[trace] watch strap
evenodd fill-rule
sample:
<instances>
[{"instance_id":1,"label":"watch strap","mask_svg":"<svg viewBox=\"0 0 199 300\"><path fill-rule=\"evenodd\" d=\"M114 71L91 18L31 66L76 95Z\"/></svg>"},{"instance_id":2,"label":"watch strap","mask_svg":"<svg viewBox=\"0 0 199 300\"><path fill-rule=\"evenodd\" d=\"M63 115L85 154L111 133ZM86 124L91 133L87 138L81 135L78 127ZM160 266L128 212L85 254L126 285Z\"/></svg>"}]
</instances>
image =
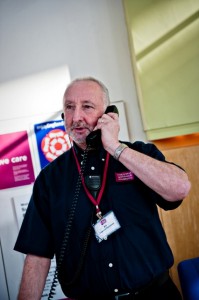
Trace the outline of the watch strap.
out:
<instances>
[{"instance_id":1,"label":"watch strap","mask_svg":"<svg viewBox=\"0 0 199 300\"><path fill-rule=\"evenodd\" d=\"M121 143L116 149L113 156L116 160L118 160L121 154L125 148L127 148L129 147L125 144Z\"/></svg>"}]
</instances>

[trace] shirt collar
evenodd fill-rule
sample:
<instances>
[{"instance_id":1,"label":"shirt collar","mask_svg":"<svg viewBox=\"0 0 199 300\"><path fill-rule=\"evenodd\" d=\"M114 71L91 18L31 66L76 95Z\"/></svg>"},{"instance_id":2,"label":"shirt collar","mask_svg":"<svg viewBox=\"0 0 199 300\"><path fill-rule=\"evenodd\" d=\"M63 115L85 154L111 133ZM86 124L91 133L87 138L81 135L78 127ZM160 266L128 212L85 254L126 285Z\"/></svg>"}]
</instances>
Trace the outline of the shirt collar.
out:
<instances>
[{"instance_id":1,"label":"shirt collar","mask_svg":"<svg viewBox=\"0 0 199 300\"><path fill-rule=\"evenodd\" d=\"M95 149L94 148L89 150L88 151L88 156L89 154L89 153L93 155L99 156L100 158L105 157L105 153L106 153L105 149L101 146L99 148ZM84 155L84 150L79 147L75 142L73 142L73 146L77 156L80 157L83 153Z\"/></svg>"}]
</instances>

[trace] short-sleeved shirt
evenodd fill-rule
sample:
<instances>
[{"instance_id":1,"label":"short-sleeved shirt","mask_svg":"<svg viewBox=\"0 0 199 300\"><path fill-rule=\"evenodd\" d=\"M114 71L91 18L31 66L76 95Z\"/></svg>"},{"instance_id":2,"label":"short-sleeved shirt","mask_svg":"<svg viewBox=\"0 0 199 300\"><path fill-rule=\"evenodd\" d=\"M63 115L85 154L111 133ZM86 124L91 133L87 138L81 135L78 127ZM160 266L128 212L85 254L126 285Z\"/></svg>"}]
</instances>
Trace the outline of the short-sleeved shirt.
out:
<instances>
[{"instance_id":1,"label":"short-sleeved shirt","mask_svg":"<svg viewBox=\"0 0 199 300\"><path fill-rule=\"evenodd\" d=\"M75 298L80 296L109 295L114 295L115 291L120 292L130 290L144 285L173 265L173 256L158 214L157 205L166 210L174 209L180 205L181 201L171 202L167 201L148 187L122 164L111 156L109 160L105 187L100 204L100 209L103 215L109 212L113 211L121 227L105 240L99 243L95 236L93 225L97 219L95 215L95 206L89 199L81 183L81 178L77 168L73 151L70 149L41 170L35 182L31 199L14 248L16 250L26 254L32 254L52 259L55 254L58 265L61 255L61 260L59 276L60 283L65 294L70 297ZM89 151L86 160L83 176L92 175L99 175L102 180L107 153L104 149ZM132 143L125 142L129 147L166 163L164 156L154 144L139 142ZM74 144L75 152L81 165L84 153ZM77 276L72 285L69 283Z\"/></svg>"}]
</instances>

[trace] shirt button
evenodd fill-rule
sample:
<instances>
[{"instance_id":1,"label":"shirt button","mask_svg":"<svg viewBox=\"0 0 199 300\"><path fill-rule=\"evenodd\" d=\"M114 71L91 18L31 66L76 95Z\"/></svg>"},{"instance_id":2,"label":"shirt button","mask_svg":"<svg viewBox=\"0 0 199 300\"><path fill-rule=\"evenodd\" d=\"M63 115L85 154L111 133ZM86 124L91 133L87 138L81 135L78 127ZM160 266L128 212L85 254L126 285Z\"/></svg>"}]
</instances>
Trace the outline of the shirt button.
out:
<instances>
[{"instance_id":1,"label":"shirt button","mask_svg":"<svg viewBox=\"0 0 199 300\"><path fill-rule=\"evenodd\" d=\"M114 289L114 292L117 293L118 291L118 289Z\"/></svg>"},{"instance_id":2,"label":"shirt button","mask_svg":"<svg viewBox=\"0 0 199 300\"><path fill-rule=\"evenodd\" d=\"M113 264L111 263L109 263L109 267L112 268L113 266Z\"/></svg>"},{"instance_id":3,"label":"shirt button","mask_svg":"<svg viewBox=\"0 0 199 300\"><path fill-rule=\"evenodd\" d=\"M95 170L95 167L93 166L92 165L91 170Z\"/></svg>"}]
</instances>

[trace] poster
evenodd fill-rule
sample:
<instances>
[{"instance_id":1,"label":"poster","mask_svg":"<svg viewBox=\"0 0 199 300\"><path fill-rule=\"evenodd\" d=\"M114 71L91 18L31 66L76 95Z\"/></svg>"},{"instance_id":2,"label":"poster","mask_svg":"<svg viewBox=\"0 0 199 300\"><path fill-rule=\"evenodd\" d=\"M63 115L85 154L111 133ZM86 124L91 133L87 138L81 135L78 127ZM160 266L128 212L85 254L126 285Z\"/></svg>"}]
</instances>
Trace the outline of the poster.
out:
<instances>
[{"instance_id":1,"label":"poster","mask_svg":"<svg viewBox=\"0 0 199 300\"><path fill-rule=\"evenodd\" d=\"M15 211L18 227L20 230L21 225L25 215L30 199L30 194L25 194L21 196L17 196L13 198L14 205L15 209Z\"/></svg>"},{"instance_id":2,"label":"poster","mask_svg":"<svg viewBox=\"0 0 199 300\"><path fill-rule=\"evenodd\" d=\"M33 183L35 179L32 161L29 145L27 131L21 131L19 132L9 133L0 135L0 189L6 189L21 186L27 185Z\"/></svg>"},{"instance_id":3,"label":"poster","mask_svg":"<svg viewBox=\"0 0 199 300\"><path fill-rule=\"evenodd\" d=\"M15 212L17 220L18 228L20 229L22 223L29 203L30 197L30 195L26 194L27 195L23 194L25 195L17 196L12 199L14 204ZM51 265L47 276L46 281L42 295L41 299L43 300L47 300L48 298L51 287L56 269L56 261L55 256L51 261ZM57 283L55 290L55 296L53 299L55 300L63 298L61 299L67 299L64 295L62 291L59 283Z\"/></svg>"},{"instance_id":4,"label":"poster","mask_svg":"<svg viewBox=\"0 0 199 300\"><path fill-rule=\"evenodd\" d=\"M69 149L71 146L68 134L66 133L63 120L59 120L55 121L50 121L34 125L34 129L36 137L39 157L41 168L43 168L50 162Z\"/></svg>"}]
</instances>

